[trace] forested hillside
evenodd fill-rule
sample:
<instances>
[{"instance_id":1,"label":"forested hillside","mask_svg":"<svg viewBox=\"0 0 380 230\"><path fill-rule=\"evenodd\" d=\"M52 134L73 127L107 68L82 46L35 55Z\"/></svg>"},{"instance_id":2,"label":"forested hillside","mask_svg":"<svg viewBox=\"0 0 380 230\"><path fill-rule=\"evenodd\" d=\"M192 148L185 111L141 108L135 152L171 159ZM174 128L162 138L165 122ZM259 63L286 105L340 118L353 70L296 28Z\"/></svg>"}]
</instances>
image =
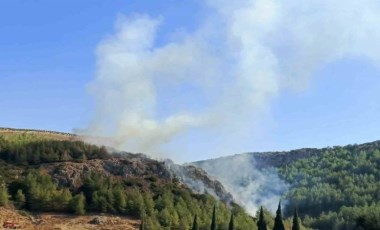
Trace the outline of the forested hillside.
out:
<instances>
[{"instance_id":1,"label":"forested hillside","mask_svg":"<svg viewBox=\"0 0 380 230\"><path fill-rule=\"evenodd\" d=\"M190 229L196 214L198 229L208 229L212 221L211 217L214 205L217 213L215 223L218 229L223 229L227 227L233 212L235 220L235 229L256 229L256 223L242 208L235 204L219 201L203 190L202 193L195 192L188 186L167 167L165 162L161 162L150 159L140 154L119 154L109 153L106 148L88 144L78 140L68 140L39 135L35 133L14 132L5 134L0 132L0 206L12 206L32 212L62 212L80 215L90 212L115 214L144 220L144 229L148 230L167 229ZM219 188L219 192L224 193L221 185L207 178L205 174L194 168L190 168L183 173L193 172L195 176L187 176L187 180L193 179L196 184L203 185L201 180L207 179L206 182ZM178 165L175 170L183 170ZM203 177L197 181L197 175Z\"/></svg>"},{"instance_id":2,"label":"forested hillside","mask_svg":"<svg viewBox=\"0 0 380 230\"><path fill-rule=\"evenodd\" d=\"M296 160L287 165L281 166L279 171L281 176L291 185L291 189L284 195L291 205L297 205L302 218L305 225L319 229L361 229L380 229L380 142L374 142L368 144L329 148L321 150L320 154L307 158ZM288 209L288 213L292 210Z\"/></svg>"},{"instance_id":3,"label":"forested hillside","mask_svg":"<svg viewBox=\"0 0 380 230\"><path fill-rule=\"evenodd\" d=\"M261 186L251 186L255 189L251 193L261 195L251 200L247 199L246 202L254 202L259 205L263 198L285 183L287 188L283 190L281 195L286 202L285 209L285 216L290 217L293 213L293 207L298 207L299 214L304 225L316 229L331 229L344 230L357 229L376 230L380 229L380 141L358 145L339 146L320 149L302 149L284 152L247 153L193 163L204 169L213 176L223 182L232 180L224 174L217 173L216 169L221 165L231 170L235 168L241 169L233 171L237 181L232 181L230 189L237 191L249 190L251 184L257 184ZM276 172L281 181L273 180L273 175L268 176L268 171Z\"/></svg>"}]
</instances>

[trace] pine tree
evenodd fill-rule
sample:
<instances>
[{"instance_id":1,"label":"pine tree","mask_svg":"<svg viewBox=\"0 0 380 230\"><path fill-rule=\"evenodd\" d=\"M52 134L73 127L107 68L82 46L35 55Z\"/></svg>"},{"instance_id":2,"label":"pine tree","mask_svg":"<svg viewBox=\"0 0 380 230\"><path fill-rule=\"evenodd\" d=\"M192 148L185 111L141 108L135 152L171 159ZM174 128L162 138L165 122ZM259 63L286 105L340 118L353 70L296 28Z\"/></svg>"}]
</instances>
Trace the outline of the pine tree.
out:
<instances>
[{"instance_id":1,"label":"pine tree","mask_svg":"<svg viewBox=\"0 0 380 230\"><path fill-rule=\"evenodd\" d=\"M25 204L26 200L26 198L22 190L20 189L18 189L16 195L15 194L15 199L18 204L18 207L22 208Z\"/></svg>"},{"instance_id":2,"label":"pine tree","mask_svg":"<svg viewBox=\"0 0 380 230\"><path fill-rule=\"evenodd\" d=\"M211 227L210 230L216 230L216 207L214 204L212 219Z\"/></svg>"},{"instance_id":3,"label":"pine tree","mask_svg":"<svg viewBox=\"0 0 380 230\"><path fill-rule=\"evenodd\" d=\"M172 217L170 213L167 208L166 208L162 210L158 217L160 224L164 227L170 228L172 224Z\"/></svg>"},{"instance_id":4,"label":"pine tree","mask_svg":"<svg viewBox=\"0 0 380 230\"><path fill-rule=\"evenodd\" d=\"M281 207L281 202L280 200L278 207L278 211L277 209L276 214L273 230L285 230L285 228L282 220Z\"/></svg>"},{"instance_id":5,"label":"pine tree","mask_svg":"<svg viewBox=\"0 0 380 230\"><path fill-rule=\"evenodd\" d=\"M265 222L263 209L261 205L259 216L259 219L257 223L258 230L267 230L266 222Z\"/></svg>"},{"instance_id":6,"label":"pine tree","mask_svg":"<svg viewBox=\"0 0 380 230\"><path fill-rule=\"evenodd\" d=\"M126 205L127 207L127 202L126 197L122 189L120 188L115 188L114 193L115 202L116 210L120 213L125 213Z\"/></svg>"},{"instance_id":7,"label":"pine tree","mask_svg":"<svg viewBox=\"0 0 380 230\"><path fill-rule=\"evenodd\" d=\"M7 188L3 187L0 187L0 206L5 206L7 205L9 200L8 195Z\"/></svg>"},{"instance_id":8,"label":"pine tree","mask_svg":"<svg viewBox=\"0 0 380 230\"><path fill-rule=\"evenodd\" d=\"M199 229L197 221L197 215L195 215L192 227L192 230L198 230Z\"/></svg>"},{"instance_id":9,"label":"pine tree","mask_svg":"<svg viewBox=\"0 0 380 230\"><path fill-rule=\"evenodd\" d=\"M84 193L81 193L73 197L71 206L74 213L79 215L83 215L85 212L85 206L86 200L84 195L82 194Z\"/></svg>"},{"instance_id":10,"label":"pine tree","mask_svg":"<svg viewBox=\"0 0 380 230\"><path fill-rule=\"evenodd\" d=\"M298 215L297 210L295 207L294 212L293 221L292 230L300 230L300 225Z\"/></svg>"},{"instance_id":11,"label":"pine tree","mask_svg":"<svg viewBox=\"0 0 380 230\"><path fill-rule=\"evenodd\" d=\"M232 212L231 215L231 216L229 224L228 230L234 230L234 216Z\"/></svg>"}]
</instances>

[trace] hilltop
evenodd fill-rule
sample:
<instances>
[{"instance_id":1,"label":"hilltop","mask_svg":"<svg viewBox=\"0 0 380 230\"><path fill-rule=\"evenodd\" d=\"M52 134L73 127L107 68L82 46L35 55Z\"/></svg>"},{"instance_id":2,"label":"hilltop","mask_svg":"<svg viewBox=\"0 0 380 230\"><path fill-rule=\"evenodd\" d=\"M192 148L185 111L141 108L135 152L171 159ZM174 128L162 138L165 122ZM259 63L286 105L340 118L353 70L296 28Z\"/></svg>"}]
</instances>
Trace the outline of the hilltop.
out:
<instances>
[{"instance_id":1,"label":"hilltop","mask_svg":"<svg viewBox=\"0 0 380 230\"><path fill-rule=\"evenodd\" d=\"M24 139L30 138L30 140L78 140L82 139L78 135L70 133L53 131L46 130L28 129L18 129L12 128L0 127L0 135L4 138L10 139L19 138L21 134L22 135L24 136Z\"/></svg>"}]
</instances>

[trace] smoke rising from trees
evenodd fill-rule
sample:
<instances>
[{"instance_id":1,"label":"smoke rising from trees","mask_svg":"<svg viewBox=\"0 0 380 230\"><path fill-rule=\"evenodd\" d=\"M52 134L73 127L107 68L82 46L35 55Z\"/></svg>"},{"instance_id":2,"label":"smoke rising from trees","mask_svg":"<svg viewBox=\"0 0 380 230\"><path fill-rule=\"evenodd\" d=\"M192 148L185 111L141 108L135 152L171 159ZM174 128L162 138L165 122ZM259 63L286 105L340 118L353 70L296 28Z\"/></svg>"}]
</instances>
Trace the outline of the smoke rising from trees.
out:
<instances>
[{"instance_id":1,"label":"smoke rising from trees","mask_svg":"<svg viewBox=\"0 0 380 230\"><path fill-rule=\"evenodd\" d=\"M143 14L119 16L115 28L115 33L104 38L97 47L97 67L96 76L89 86L89 90L96 100L96 113L88 128L84 132L106 137L114 147L132 152L143 152L156 157L169 157L175 160L183 161L254 150L245 148L253 146L251 137L263 129L263 120L270 119L272 103L283 91L305 89L314 73L330 63L346 58L362 58L379 67L380 61L380 48L377 44L380 39L380 3L375 0L356 1L352 0L344 1L313 0L309 1L252 0L246 1L209 0L203 4L208 13L196 30L183 33L162 44L157 44L157 38L160 27L165 22L164 18L156 18ZM257 174L257 180L265 186L271 176ZM194 146L206 147L203 153L194 153ZM254 184L250 191L260 191L260 187Z\"/></svg>"},{"instance_id":2,"label":"smoke rising from trees","mask_svg":"<svg viewBox=\"0 0 380 230\"><path fill-rule=\"evenodd\" d=\"M380 60L377 42L380 38L380 33L376 29L380 22L380 4L375 0L355 1L310 1L299 3L299 1L259 0L241 1L210 0L203 4L208 13L196 30L182 33L163 44L157 44L157 38L160 27L165 22L165 18L153 18L148 15L140 14L129 16L120 15L115 25L115 33L104 38L97 47L97 67L96 76L89 86L90 93L96 98L96 114L86 131L92 134L97 133L112 139L113 146L134 152L145 152L159 157L166 156L185 162L193 153L190 147L184 148L181 141L184 136L193 141L192 146L203 144L209 148L204 152L210 155L211 149L215 151L212 156L241 151L250 146L248 137L259 132L263 117L270 117L271 102L284 90L304 88L315 71L331 62L348 57L362 57L378 65ZM208 144L200 143L206 137Z\"/></svg>"}]
</instances>

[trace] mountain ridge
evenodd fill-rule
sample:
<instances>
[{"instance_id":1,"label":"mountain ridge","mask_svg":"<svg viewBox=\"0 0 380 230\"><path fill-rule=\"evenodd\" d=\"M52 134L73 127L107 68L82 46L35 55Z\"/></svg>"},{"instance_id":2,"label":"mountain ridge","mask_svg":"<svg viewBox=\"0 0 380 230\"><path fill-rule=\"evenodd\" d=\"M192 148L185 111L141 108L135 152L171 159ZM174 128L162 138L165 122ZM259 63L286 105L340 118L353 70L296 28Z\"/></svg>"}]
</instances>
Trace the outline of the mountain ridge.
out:
<instances>
[{"instance_id":1,"label":"mountain ridge","mask_svg":"<svg viewBox=\"0 0 380 230\"><path fill-rule=\"evenodd\" d=\"M312 157L320 154L324 151L329 150L335 148L348 148L353 146L357 146L362 149L366 149L370 146L380 146L380 140L376 140L374 141L366 142L359 144L338 145L334 146L330 146L319 148L301 148L285 151L274 151L252 152L247 152L241 153L209 159L196 161L188 163L187 164L201 165L206 162L209 162L221 160L227 160L240 155L246 155L254 158L259 161L258 167L278 167L285 163L286 164L290 163L296 160L306 158Z\"/></svg>"}]
</instances>

